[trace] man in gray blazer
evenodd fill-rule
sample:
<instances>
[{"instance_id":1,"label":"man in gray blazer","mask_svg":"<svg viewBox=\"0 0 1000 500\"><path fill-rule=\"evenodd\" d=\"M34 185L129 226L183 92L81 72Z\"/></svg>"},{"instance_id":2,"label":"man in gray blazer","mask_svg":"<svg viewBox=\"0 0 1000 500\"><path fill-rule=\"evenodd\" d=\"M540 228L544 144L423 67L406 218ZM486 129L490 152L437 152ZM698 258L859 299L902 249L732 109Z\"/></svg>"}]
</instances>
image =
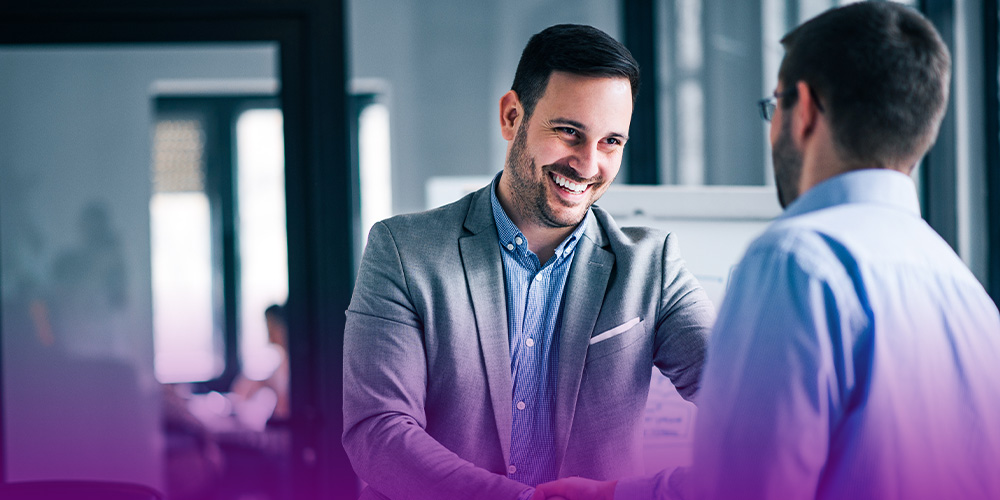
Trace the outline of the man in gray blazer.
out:
<instances>
[{"instance_id":1,"label":"man in gray blazer","mask_svg":"<svg viewBox=\"0 0 1000 500\"><path fill-rule=\"evenodd\" d=\"M522 54L511 90L500 99L501 132L509 144L504 170L488 186L456 202L428 212L396 216L372 227L346 320L343 443L359 477L368 484L361 498L516 499L529 497L535 484L566 476L612 479L641 472L644 409L653 365L669 377L683 397L691 399L697 389L714 308L681 259L675 238L646 228L619 228L607 213L593 204L607 189L619 170L639 81L638 66L626 48L603 32L589 26L555 25L533 36Z\"/></svg>"}]
</instances>

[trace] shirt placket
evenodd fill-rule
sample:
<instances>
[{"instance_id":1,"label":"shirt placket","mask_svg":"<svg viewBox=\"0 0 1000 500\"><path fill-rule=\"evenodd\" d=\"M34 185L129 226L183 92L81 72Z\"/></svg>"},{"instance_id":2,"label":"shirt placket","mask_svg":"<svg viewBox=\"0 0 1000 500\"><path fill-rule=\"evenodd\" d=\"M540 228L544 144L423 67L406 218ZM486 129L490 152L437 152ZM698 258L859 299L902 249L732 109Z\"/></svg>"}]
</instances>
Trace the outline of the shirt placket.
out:
<instances>
[{"instance_id":1,"label":"shirt placket","mask_svg":"<svg viewBox=\"0 0 1000 500\"><path fill-rule=\"evenodd\" d=\"M533 470L539 465L530 453L540 447L535 438L539 430L538 402L542 389L540 385L546 378L542 372L545 363L541 356L541 344L546 327L547 303L547 269L539 269L537 261L528 253L522 262L528 272L525 276L527 280L524 310L517 340L521 354L518 373L516 378L512 404L514 440L511 456L511 463L508 469L509 477L524 482L533 483L531 476L538 472Z\"/></svg>"}]
</instances>

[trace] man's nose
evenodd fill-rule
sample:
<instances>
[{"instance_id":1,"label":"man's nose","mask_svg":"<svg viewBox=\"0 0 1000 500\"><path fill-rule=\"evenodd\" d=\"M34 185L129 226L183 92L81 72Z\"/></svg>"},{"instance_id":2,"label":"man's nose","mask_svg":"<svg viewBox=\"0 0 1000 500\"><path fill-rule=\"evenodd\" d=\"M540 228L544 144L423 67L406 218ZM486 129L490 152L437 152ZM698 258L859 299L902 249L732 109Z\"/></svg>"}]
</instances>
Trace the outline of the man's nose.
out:
<instances>
[{"instance_id":1,"label":"man's nose","mask_svg":"<svg viewBox=\"0 0 1000 500\"><path fill-rule=\"evenodd\" d=\"M581 179L589 179L597 175L599 171L600 161L600 153L598 150L598 144L589 142L579 145L574 153L573 160L571 165Z\"/></svg>"}]
</instances>

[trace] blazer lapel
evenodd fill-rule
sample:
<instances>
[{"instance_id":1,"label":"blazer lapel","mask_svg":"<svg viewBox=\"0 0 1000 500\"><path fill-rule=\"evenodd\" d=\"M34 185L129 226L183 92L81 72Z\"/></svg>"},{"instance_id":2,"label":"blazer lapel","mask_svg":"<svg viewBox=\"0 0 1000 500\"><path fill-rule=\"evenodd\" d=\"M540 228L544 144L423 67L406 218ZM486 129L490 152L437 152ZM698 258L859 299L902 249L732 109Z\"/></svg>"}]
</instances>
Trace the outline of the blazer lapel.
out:
<instances>
[{"instance_id":1,"label":"blazer lapel","mask_svg":"<svg viewBox=\"0 0 1000 500\"><path fill-rule=\"evenodd\" d=\"M584 219L588 226L576 248L574 258L566 284L562 317L562 328L560 333L555 423L557 463L562 463L568 441L580 386L589 342L599 315L609 279L615 260L614 254L604 248L606 239L595 217L591 215Z\"/></svg>"},{"instance_id":2,"label":"blazer lapel","mask_svg":"<svg viewBox=\"0 0 1000 500\"><path fill-rule=\"evenodd\" d=\"M504 462L509 463L512 422L512 389L504 277L498 237L492 212L489 187L477 193L471 204L464 226L472 233L459 239L460 254L471 299L488 380L488 384Z\"/></svg>"}]
</instances>

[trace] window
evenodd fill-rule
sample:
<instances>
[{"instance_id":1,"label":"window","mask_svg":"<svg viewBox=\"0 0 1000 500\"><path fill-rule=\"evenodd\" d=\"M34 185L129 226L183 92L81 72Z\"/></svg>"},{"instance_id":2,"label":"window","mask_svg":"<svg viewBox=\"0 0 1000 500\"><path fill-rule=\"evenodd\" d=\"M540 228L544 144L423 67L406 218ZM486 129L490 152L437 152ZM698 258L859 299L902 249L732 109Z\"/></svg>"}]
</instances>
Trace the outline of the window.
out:
<instances>
[{"instance_id":1,"label":"window","mask_svg":"<svg viewBox=\"0 0 1000 500\"><path fill-rule=\"evenodd\" d=\"M215 97L159 97L156 102L156 124L154 132L153 193L150 203L151 217L155 353L157 379L164 383L205 382L204 389L225 391L241 369L249 379L261 379L272 373L283 355L270 345L263 311L271 304L284 304L288 293L282 112L273 98L219 96Z\"/></svg>"},{"instance_id":2,"label":"window","mask_svg":"<svg viewBox=\"0 0 1000 500\"><path fill-rule=\"evenodd\" d=\"M357 177L357 189L359 200L359 219L356 224L355 245L355 263L359 266L363 249L367 241L368 233L375 223L392 215L392 202L393 198L389 107L385 102L385 91L383 82L369 81L362 83L356 82L354 92L350 95L352 147L352 167ZM359 87L376 87L368 90Z\"/></svg>"},{"instance_id":3,"label":"window","mask_svg":"<svg viewBox=\"0 0 1000 500\"><path fill-rule=\"evenodd\" d=\"M224 359L213 331L211 235L209 199L205 191L205 122L196 116L159 119L155 125L153 163L153 188L150 203L155 367L157 379L163 383L209 380L222 374Z\"/></svg>"},{"instance_id":4,"label":"window","mask_svg":"<svg viewBox=\"0 0 1000 500\"><path fill-rule=\"evenodd\" d=\"M288 294L283 135L281 110L274 108L252 108L241 112L236 120L236 155L240 235L239 239L240 275L240 354L243 372L251 379L263 379L274 371L283 353L277 353L268 341L268 335L263 313L270 305L284 303Z\"/></svg>"}]
</instances>

